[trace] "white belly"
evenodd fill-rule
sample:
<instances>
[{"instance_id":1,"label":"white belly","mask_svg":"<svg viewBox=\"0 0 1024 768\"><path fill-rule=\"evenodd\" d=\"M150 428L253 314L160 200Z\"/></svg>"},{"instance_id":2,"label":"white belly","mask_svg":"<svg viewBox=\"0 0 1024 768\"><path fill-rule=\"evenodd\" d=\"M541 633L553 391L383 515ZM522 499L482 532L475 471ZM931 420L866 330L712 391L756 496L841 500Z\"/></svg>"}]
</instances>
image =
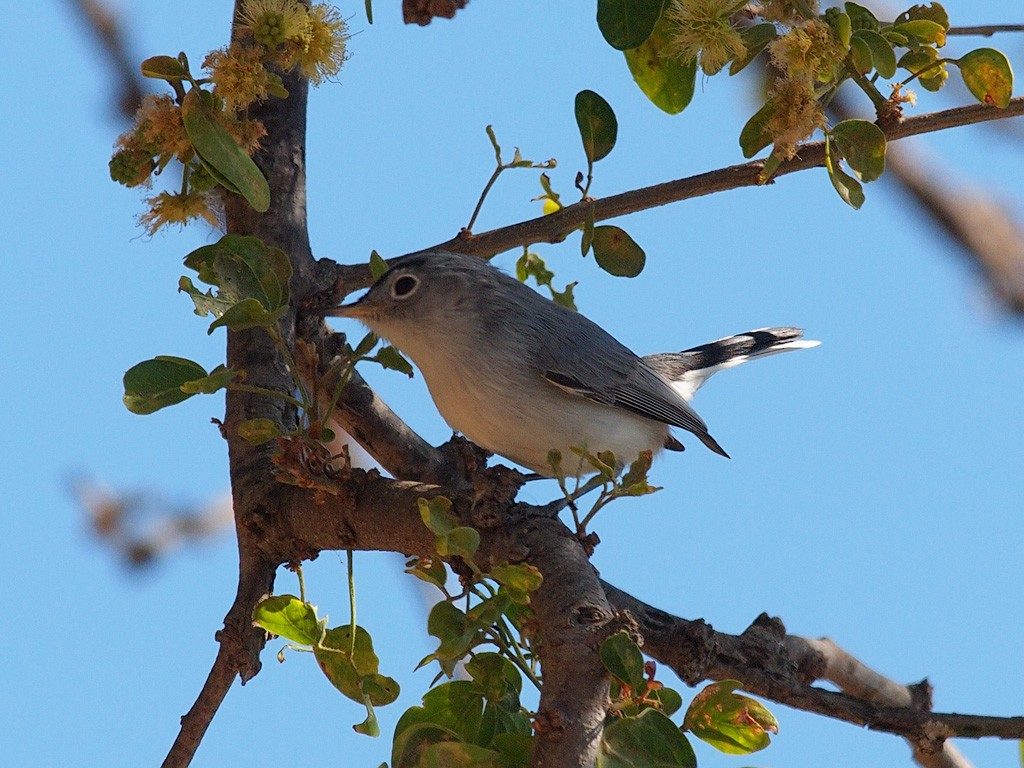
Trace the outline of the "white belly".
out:
<instances>
[{"instance_id":1,"label":"white belly","mask_svg":"<svg viewBox=\"0 0 1024 768\"><path fill-rule=\"evenodd\" d=\"M644 449L657 453L663 446L669 430L666 425L646 419L625 410L603 405L572 395L542 381L535 382L544 397L527 398L521 403L521 396L486 388L478 379L468 384L450 369L442 373L423 371L436 406L449 425L479 445L545 476L552 476L553 470L547 458L553 448L562 454L562 471L567 476L592 473L593 469L574 454L571 448L583 448L593 455L601 451L612 451L620 464L629 465Z\"/></svg>"}]
</instances>

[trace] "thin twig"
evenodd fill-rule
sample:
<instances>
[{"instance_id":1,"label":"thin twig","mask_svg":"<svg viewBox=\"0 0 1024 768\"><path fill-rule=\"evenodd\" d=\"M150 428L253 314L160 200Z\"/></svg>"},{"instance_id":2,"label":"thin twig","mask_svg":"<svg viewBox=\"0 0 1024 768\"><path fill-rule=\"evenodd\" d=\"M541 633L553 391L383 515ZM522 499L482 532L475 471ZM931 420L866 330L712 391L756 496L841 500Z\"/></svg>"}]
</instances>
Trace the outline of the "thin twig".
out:
<instances>
[{"instance_id":1,"label":"thin twig","mask_svg":"<svg viewBox=\"0 0 1024 768\"><path fill-rule=\"evenodd\" d=\"M478 234L462 233L447 241L424 248L418 252L446 250L488 258L511 249L541 242L558 243L583 225L591 210L595 221L602 221L686 200L730 190L760 185L759 178L764 165L764 160L756 160L625 192L608 197L569 205L554 213ZM1016 97L1003 110L983 104L968 105L906 118L900 122L882 127L890 141L952 128L1024 115L1024 97ZM368 267L364 266L330 265L336 276L333 298L341 299L348 293L367 287L373 282ZM803 145L796 157L780 164L773 176L773 180L789 174L825 165L824 141ZM389 265L401 257L388 260Z\"/></svg>"},{"instance_id":2,"label":"thin twig","mask_svg":"<svg viewBox=\"0 0 1024 768\"><path fill-rule=\"evenodd\" d=\"M951 35L972 36L979 36L990 37L996 33L1007 32L1024 32L1024 24L1002 24L1000 25L960 26L951 27L946 31L947 36Z\"/></svg>"}]
</instances>

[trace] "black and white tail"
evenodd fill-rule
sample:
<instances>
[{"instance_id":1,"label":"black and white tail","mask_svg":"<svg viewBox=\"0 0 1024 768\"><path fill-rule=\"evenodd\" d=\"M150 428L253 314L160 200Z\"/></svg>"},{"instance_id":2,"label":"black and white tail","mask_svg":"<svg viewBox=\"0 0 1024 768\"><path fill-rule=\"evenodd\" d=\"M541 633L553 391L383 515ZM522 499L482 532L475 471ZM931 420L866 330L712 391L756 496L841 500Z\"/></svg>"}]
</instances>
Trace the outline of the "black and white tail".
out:
<instances>
[{"instance_id":1,"label":"black and white tail","mask_svg":"<svg viewBox=\"0 0 1024 768\"><path fill-rule=\"evenodd\" d=\"M779 327L756 330L725 338L676 353L665 353L650 355L643 358L648 365L668 380L676 391L684 400L689 401L704 382L717 371L736 366L752 359L792 350L812 348L820 345L820 341L802 339L803 329L790 327Z\"/></svg>"}]
</instances>

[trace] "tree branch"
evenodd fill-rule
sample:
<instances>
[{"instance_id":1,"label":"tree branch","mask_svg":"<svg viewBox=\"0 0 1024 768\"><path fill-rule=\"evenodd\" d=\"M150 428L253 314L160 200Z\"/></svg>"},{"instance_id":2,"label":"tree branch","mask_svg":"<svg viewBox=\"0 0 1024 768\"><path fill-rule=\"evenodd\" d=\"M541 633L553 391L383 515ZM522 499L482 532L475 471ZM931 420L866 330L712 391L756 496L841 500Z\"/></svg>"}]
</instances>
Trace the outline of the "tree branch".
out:
<instances>
[{"instance_id":1,"label":"tree branch","mask_svg":"<svg viewBox=\"0 0 1024 768\"><path fill-rule=\"evenodd\" d=\"M618 194L589 203L583 202L568 206L555 213L477 235L463 234L424 250L450 250L482 256L491 256L514 247L540 242L558 242L583 225L592 204L596 222L684 200L744 187L756 186L764 162L758 160ZM982 122L1024 115L1024 96L1012 100L1007 108L1002 110L981 104L958 107L908 118L894 125L883 126L887 139L892 140ZM816 142L802 146L796 157L781 164L773 178L824 165L824 142Z\"/></svg>"},{"instance_id":2,"label":"tree branch","mask_svg":"<svg viewBox=\"0 0 1024 768\"><path fill-rule=\"evenodd\" d=\"M1024 736L1024 717L995 717L930 712L930 687L926 682L913 687L901 686L874 673L853 675L850 670L858 664L862 671L868 669L826 639L818 641L787 635L781 621L763 615L738 637L719 633L701 620L688 621L652 607L608 583L601 582L610 601L618 610L627 611L636 621L644 640L643 651L673 669L687 684L694 685L703 680L737 679L743 682L746 690L792 707L901 736L909 740L916 751L929 756L941 750L945 739L954 737L1020 739ZM851 689L838 693L809 685L816 679L826 679Z\"/></svg>"},{"instance_id":3,"label":"tree branch","mask_svg":"<svg viewBox=\"0 0 1024 768\"><path fill-rule=\"evenodd\" d=\"M997 33L1006 32L1024 32L1024 24L1000 24L998 25L958 26L951 26L946 32L947 36L951 35L970 36L977 36L990 37Z\"/></svg>"},{"instance_id":4,"label":"tree branch","mask_svg":"<svg viewBox=\"0 0 1024 768\"><path fill-rule=\"evenodd\" d=\"M952 174L935 158L923 158L913 151L913 146L892 146L887 150L885 178L896 182L924 212L961 247L966 257L983 275L991 290L1009 311L1024 314L1024 230L1013 217L1012 213L982 189L971 185ZM856 116L840 93L831 103L828 112L837 122Z\"/></svg>"},{"instance_id":5,"label":"tree branch","mask_svg":"<svg viewBox=\"0 0 1024 768\"><path fill-rule=\"evenodd\" d=\"M478 234L463 231L449 240L421 249L418 253L440 250L452 251L488 258L513 248L542 242L558 243L583 226L592 209L595 223L685 200L736 189L760 185L759 176L764 166L763 159L748 162L625 192L591 201L584 201L566 206L554 213ZM882 127L889 141L974 124L1024 115L1024 97L1017 97L1003 110L979 103L910 117ZM369 286L373 280L367 265L338 265L322 259L335 274L332 291L318 300L321 306L336 304L350 293ZM824 141L802 145L796 157L781 163L771 181L789 174L824 165ZM392 265L399 256L386 261Z\"/></svg>"}]
</instances>

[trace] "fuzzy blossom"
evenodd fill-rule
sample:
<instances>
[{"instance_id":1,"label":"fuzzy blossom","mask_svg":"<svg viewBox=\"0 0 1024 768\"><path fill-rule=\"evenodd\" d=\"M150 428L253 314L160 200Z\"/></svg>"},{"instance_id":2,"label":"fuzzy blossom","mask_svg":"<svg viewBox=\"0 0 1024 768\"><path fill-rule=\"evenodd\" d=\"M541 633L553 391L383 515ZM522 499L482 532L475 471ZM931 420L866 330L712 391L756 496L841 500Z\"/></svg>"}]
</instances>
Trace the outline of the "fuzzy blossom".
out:
<instances>
[{"instance_id":1,"label":"fuzzy blossom","mask_svg":"<svg viewBox=\"0 0 1024 768\"><path fill-rule=\"evenodd\" d=\"M128 187L151 184L152 174L156 167L152 152L141 146L134 129L121 135L117 141L115 151L109 163L109 170L111 179Z\"/></svg>"},{"instance_id":2,"label":"fuzzy blossom","mask_svg":"<svg viewBox=\"0 0 1024 768\"><path fill-rule=\"evenodd\" d=\"M251 155L259 148L261 140L267 133L265 126L259 121L225 114L220 114L220 121L224 128L235 141L246 153Z\"/></svg>"},{"instance_id":3,"label":"fuzzy blossom","mask_svg":"<svg viewBox=\"0 0 1024 768\"><path fill-rule=\"evenodd\" d=\"M237 22L242 31L247 32L259 43L266 48L273 49L287 42L300 39L304 34L308 22L306 6L296 0L243 0L239 9Z\"/></svg>"},{"instance_id":4,"label":"fuzzy blossom","mask_svg":"<svg viewBox=\"0 0 1024 768\"><path fill-rule=\"evenodd\" d=\"M777 81L769 97L769 102L774 106L774 111L766 127L775 144L773 153L783 159L790 159L795 155L797 144L810 136L815 130L824 126L826 119L816 98L811 84L808 80L782 79Z\"/></svg>"},{"instance_id":5,"label":"fuzzy blossom","mask_svg":"<svg viewBox=\"0 0 1024 768\"><path fill-rule=\"evenodd\" d=\"M792 0L768 0L760 5L758 9L758 15L766 21L790 25L798 24L805 19L803 11L804 7L811 12L812 17L819 15L816 0L808 0L804 3L799 3Z\"/></svg>"},{"instance_id":6,"label":"fuzzy blossom","mask_svg":"<svg viewBox=\"0 0 1024 768\"><path fill-rule=\"evenodd\" d=\"M185 130L180 109L171 96L166 94L156 95L151 94L145 97L136 114L135 136L139 146L150 152L154 156L173 156L184 162L191 158L193 151L192 144Z\"/></svg>"},{"instance_id":7,"label":"fuzzy blossom","mask_svg":"<svg viewBox=\"0 0 1024 768\"><path fill-rule=\"evenodd\" d=\"M847 51L829 25L816 19L791 29L784 35L769 43L768 50L772 64L785 73L787 78L826 83L832 81L842 67Z\"/></svg>"},{"instance_id":8,"label":"fuzzy blossom","mask_svg":"<svg viewBox=\"0 0 1024 768\"><path fill-rule=\"evenodd\" d=\"M916 92L908 88L905 90L900 82L893 86L893 90L889 100L898 105L906 103L912 106L916 105L917 96Z\"/></svg>"},{"instance_id":9,"label":"fuzzy blossom","mask_svg":"<svg viewBox=\"0 0 1024 768\"><path fill-rule=\"evenodd\" d=\"M263 51L257 47L232 43L230 47L215 50L209 53L203 63L204 68L208 70L214 85L214 93L223 100L226 109L230 111L242 110L254 102L266 99L270 88L279 80L267 70L263 62Z\"/></svg>"},{"instance_id":10,"label":"fuzzy blossom","mask_svg":"<svg viewBox=\"0 0 1024 768\"><path fill-rule=\"evenodd\" d=\"M195 190L182 193L162 192L145 200L150 209L139 216L139 222L149 235L155 234L160 228L172 224L184 225L195 219L202 218L215 228L221 228L221 222L212 206L210 196Z\"/></svg>"},{"instance_id":11,"label":"fuzzy blossom","mask_svg":"<svg viewBox=\"0 0 1024 768\"><path fill-rule=\"evenodd\" d=\"M734 0L671 0L664 15L670 27L667 53L683 61L691 61L697 58L702 71L707 75L714 75L733 59L744 54L746 50L739 32L730 24L730 16L739 8Z\"/></svg>"},{"instance_id":12,"label":"fuzzy blossom","mask_svg":"<svg viewBox=\"0 0 1024 768\"><path fill-rule=\"evenodd\" d=\"M303 74L315 85L338 74L347 56L348 27L338 10L332 6L324 4L315 4L309 10L307 16L307 27L303 38L304 44L296 60Z\"/></svg>"}]
</instances>

